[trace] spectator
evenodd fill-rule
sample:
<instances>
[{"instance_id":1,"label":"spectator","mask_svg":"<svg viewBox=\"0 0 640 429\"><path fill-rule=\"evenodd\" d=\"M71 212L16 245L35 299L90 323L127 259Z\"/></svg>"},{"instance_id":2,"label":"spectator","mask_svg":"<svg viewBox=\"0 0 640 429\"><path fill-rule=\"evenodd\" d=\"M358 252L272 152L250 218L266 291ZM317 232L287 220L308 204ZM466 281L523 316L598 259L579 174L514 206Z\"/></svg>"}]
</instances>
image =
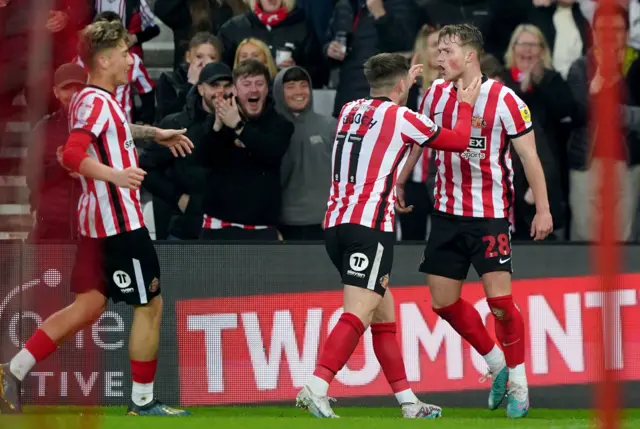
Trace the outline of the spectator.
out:
<instances>
[{"instance_id":1,"label":"spectator","mask_svg":"<svg viewBox=\"0 0 640 429\"><path fill-rule=\"evenodd\" d=\"M238 64L248 59L254 59L259 61L268 68L271 79L277 74L278 70L270 50L266 44L260 40L255 38L247 38L240 43L236 49L233 65L234 70L238 65Z\"/></svg>"},{"instance_id":2,"label":"spectator","mask_svg":"<svg viewBox=\"0 0 640 429\"><path fill-rule=\"evenodd\" d=\"M635 221L640 184L640 118L637 107L632 107L629 92L630 83L625 75L626 43L628 36L629 23L626 9L618 6L613 17L604 16L601 9L596 9L593 19L594 39L594 50L584 57L576 61L571 67L568 78L568 82L577 103L578 113L569 143L570 187L570 202L572 217L571 239L578 241L590 241L595 239L595 225L592 219L598 208L597 182L600 166L598 160L592 160L591 154L593 150L588 122L590 100L597 97L604 85L616 85L619 89L622 102L621 113L623 132L626 137L626 151L617 163L616 168L621 185L614 190L620 216L618 232L618 240L625 241L630 239ZM603 82L600 72L601 62L597 42L603 32L614 34L616 46L616 55L619 60L617 69L619 74L615 82Z\"/></svg>"},{"instance_id":3,"label":"spectator","mask_svg":"<svg viewBox=\"0 0 640 429\"><path fill-rule=\"evenodd\" d=\"M218 38L207 32L201 32L195 34L189 43L189 47L185 54L184 63L180 65L177 69L167 73L163 73L158 80L156 94L157 102L156 113L158 122L168 115L174 113L180 112L184 107L186 102L186 96L198 80L201 71L207 64L221 60L222 49L222 45Z\"/></svg>"},{"instance_id":4,"label":"spectator","mask_svg":"<svg viewBox=\"0 0 640 429\"><path fill-rule=\"evenodd\" d=\"M216 119L212 132L194 154L211 171L204 199L204 221L201 239L208 240L278 240L277 228L281 206L281 178L280 165L289 145L294 129L293 125L275 111L273 102L268 96L269 72L265 65L255 60L246 60L233 70L234 86L237 96L227 100L216 100Z\"/></svg>"},{"instance_id":5,"label":"spectator","mask_svg":"<svg viewBox=\"0 0 640 429\"><path fill-rule=\"evenodd\" d=\"M575 0L558 0L547 5L537 5L532 9L529 21L540 29L545 38L548 42L551 53L553 67L565 80L572 63L586 53L591 44L589 23L582 13L579 2Z\"/></svg>"},{"instance_id":6,"label":"spectator","mask_svg":"<svg viewBox=\"0 0 640 429\"><path fill-rule=\"evenodd\" d=\"M160 34L160 29L156 22L156 18L146 0L94 0L96 14L100 14L104 12L111 12L117 14L125 27L129 35L129 39L128 43L131 52L144 59L142 44L156 37Z\"/></svg>"},{"instance_id":7,"label":"spectator","mask_svg":"<svg viewBox=\"0 0 640 429\"><path fill-rule=\"evenodd\" d=\"M269 46L278 68L283 68L298 65L308 70L315 82L320 84L325 71L325 65L321 55L321 46L313 31L307 24L303 10L296 7L295 0L248 0L250 11L242 15L234 17L224 24L220 30L219 36L223 42L226 62L231 66L234 60L234 56L240 43L247 38L254 38L262 40Z\"/></svg>"},{"instance_id":8,"label":"spectator","mask_svg":"<svg viewBox=\"0 0 640 429\"><path fill-rule=\"evenodd\" d=\"M518 25L528 20L529 12L532 8L531 0L417 0L426 16L426 21L430 24L436 26L443 26L449 24L457 24L466 23L473 24L481 30L485 43L485 51L501 59L506 49L511 34Z\"/></svg>"},{"instance_id":9,"label":"spectator","mask_svg":"<svg viewBox=\"0 0 640 429\"><path fill-rule=\"evenodd\" d=\"M155 83L150 77L142 60L137 54L131 53L133 60L133 64L129 70L129 84L122 85L116 88L115 97L123 108L128 120L132 123L138 123L153 124L155 117L155 100L154 93ZM104 20L111 22L120 20L119 16L112 12L102 12L95 17L94 21ZM134 89L140 98L141 106L139 109L135 109L132 90ZM74 62L86 68L79 55L75 57Z\"/></svg>"},{"instance_id":10,"label":"spectator","mask_svg":"<svg viewBox=\"0 0 640 429\"><path fill-rule=\"evenodd\" d=\"M199 238L201 232L203 212L202 201L206 180L206 169L192 156L181 158L174 157L168 148L158 145L151 145L140 158L140 167L148 173L142 185L145 189L179 213L169 229L169 240L194 240ZM216 144L205 140L213 126L216 101L232 91L232 78L231 71L223 62L212 62L203 68L194 88L188 94L186 105L180 113L170 115L162 120L160 127L167 129L187 129L186 135L193 143L196 150L204 144Z\"/></svg>"},{"instance_id":11,"label":"spectator","mask_svg":"<svg viewBox=\"0 0 640 429\"><path fill-rule=\"evenodd\" d=\"M318 40L323 44L329 40L324 40L326 39L332 14L335 4L335 0L297 0L297 5L304 11L310 26L312 27Z\"/></svg>"},{"instance_id":12,"label":"spectator","mask_svg":"<svg viewBox=\"0 0 640 429\"><path fill-rule=\"evenodd\" d=\"M35 220L35 225L29 236L30 241L53 240L72 240L77 238L76 208L83 189L79 181L60 165L57 154L59 148L63 147L69 135L68 122L68 107L74 94L86 85L88 75L78 64L68 63L59 67L55 72L53 92L62 107L54 113L43 118L34 128L27 157L27 182L30 192L30 208Z\"/></svg>"},{"instance_id":13,"label":"spectator","mask_svg":"<svg viewBox=\"0 0 640 429\"><path fill-rule=\"evenodd\" d=\"M183 61L190 40L197 32L206 32L217 34L221 26L233 16L244 13L248 10L243 0L156 0L154 10L159 19L167 25L173 31L174 41L174 69L179 68Z\"/></svg>"},{"instance_id":14,"label":"spectator","mask_svg":"<svg viewBox=\"0 0 640 429\"><path fill-rule=\"evenodd\" d=\"M427 228L428 218L434 203L433 192L435 180L435 160L430 149L425 147L421 158L416 165L405 186L405 200L408 205L413 205L414 209L409 213L398 215L402 240L425 240L427 236ZM427 90L440 74L439 68L437 64L439 28L426 24L421 29L416 38L414 49L413 64L424 64L423 72L418 81L410 90L407 106L413 110L417 111Z\"/></svg>"},{"instance_id":15,"label":"spectator","mask_svg":"<svg viewBox=\"0 0 640 429\"><path fill-rule=\"evenodd\" d=\"M280 71L275 79L273 92L276 112L294 124L295 129L288 149L281 164L283 194L280 232L285 240L323 240L324 236L322 225L327 206L327 193L330 186L332 150L338 123L334 117L319 115L313 111L312 85L310 76L303 68L295 66Z\"/></svg>"},{"instance_id":16,"label":"spectator","mask_svg":"<svg viewBox=\"0 0 640 429\"><path fill-rule=\"evenodd\" d=\"M369 96L369 86L364 76L363 65L368 58L380 52L406 52L410 51L419 27L417 5L411 0L370 0L365 3L363 0L338 0L334 12L330 29L330 37L332 41L325 46L324 52L332 62L332 67L339 67L340 76L335 98L333 116L337 117L343 105L350 101Z\"/></svg>"},{"instance_id":17,"label":"spectator","mask_svg":"<svg viewBox=\"0 0 640 429\"><path fill-rule=\"evenodd\" d=\"M489 78L495 80L499 82L504 83L505 79L505 70L501 62L497 58L490 54L483 54L480 60L480 64L482 72Z\"/></svg>"},{"instance_id":18,"label":"spectator","mask_svg":"<svg viewBox=\"0 0 640 429\"><path fill-rule=\"evenodd\" d=\"M567 186L567 178L561 174L562 170L567 171L566 139L561 138L559 131L562 123L571 119L576 113L576 107L570 89L560 74L552 69L551 53L547 42L540 30L533 25L522 24L514 31L504 57L508 72L505 78L505 85L512 89L528 106L531 112L536 138L536 144L547 182L548 195L555 233L559 234L565 223L566 206L564 202ZM530 239L530 225L536 212L529 186L519 157L515 156L513 160L515 173L514 179L515 197L515 227L514 238Z\"/></svg>"}]
</instances>

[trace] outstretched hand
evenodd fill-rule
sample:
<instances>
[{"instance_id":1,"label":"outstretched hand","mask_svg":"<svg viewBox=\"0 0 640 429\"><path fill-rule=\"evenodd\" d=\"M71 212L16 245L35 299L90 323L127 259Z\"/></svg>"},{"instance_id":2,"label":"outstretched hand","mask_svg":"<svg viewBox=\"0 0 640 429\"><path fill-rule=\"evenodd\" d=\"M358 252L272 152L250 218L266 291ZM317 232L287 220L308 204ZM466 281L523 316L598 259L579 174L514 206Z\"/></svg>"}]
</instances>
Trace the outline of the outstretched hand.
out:
<instances>
[{"instance_id":1,"label":"outstretched hand","mask_svg":"<svg viewBox=\"0 0 640 429\"><path fill-rule=\"evenodd\" d=\"M194 146L190 139L185 134L187 130L185 129L177 130L157 129L155 139L157 143L170 149L174 157L181 156L185 158L187 154L191 154Z\"/></svg>"}]
</instances>

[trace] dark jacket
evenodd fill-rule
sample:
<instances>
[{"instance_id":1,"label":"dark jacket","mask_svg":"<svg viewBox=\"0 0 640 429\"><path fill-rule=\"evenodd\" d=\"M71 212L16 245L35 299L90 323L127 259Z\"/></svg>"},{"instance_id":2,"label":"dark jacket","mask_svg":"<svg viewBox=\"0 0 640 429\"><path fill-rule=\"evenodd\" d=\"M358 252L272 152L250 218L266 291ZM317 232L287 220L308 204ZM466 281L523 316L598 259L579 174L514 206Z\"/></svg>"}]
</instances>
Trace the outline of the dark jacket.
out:
<instances>
[{"instance_id":1,"label":"dark jacket","mask_svg":"<svg viewBox=\"0 0 640 429\"><path fill-rule=\"evenodd\" d=\"M418 0L429 24L443 26L449 24L471 23L477 26L482 33L484 38L485 50L499 59L503 58L513 31L519 24L526 22L532 5L530 0Z\"/></svg>"},{"instance_id":2,"label":"dark jacket","mask_svg":"<svg viewBox=\"0 0 640 429\"><path fill-rule=\"evenodd\" d=\"M263 112L260 117L248 120L239 136L230 128L224 127L218 132L211 131L204 144L200 145L195 154L199 161L210 169L204 201L204 213L219 220L249 225L259 225L274 226L278 224L281 205L280 165L289 145L294 129L293 125L276 112L272 100L268 98ZM241 141L245 148L236 147L235 140Z\"/></svg>"},{"instance_id":3,"label":"dark jacket","mask_svg":"<svg viewBox=\"0 0 640 429\"><path fill-rule=\"evenodd\" d=\"M553 54L556 36L556 31L553 19L555 13L558 5L555 3L547 7L535 7L531 9L529 22L539 28L542 32ZM583 44L582 54L586 54L592 42L591 31L588 21L583 15L581 11L579 2L575 2L572 7L572 15L575 23L580 33Z\"/></svg>"},{"instance_id":4,"label":"dark jacket","mask_svg":"<svg viewBox=\"0 0 640 429\"><path fill-rule=\"evenodd\" d=\"M220 30L219 35L224 47L223 59L232 68L238 45L245 39L251 37L262 40L270 47L272 55L276 59L276 51L288 45L293 51L292 56L297 65L305 68L316 82L320 80L319 76L325 67L325 62L322 58L321 51L321 46L313 30L309 28L303 9L294 8L281 23L269 29L263 24L252 11L234 17L224 24Z\"/></svg>"},{"instance_id":5,"label":"dark jacket","mask_svg":"<svg viewBox=\"0 0 640 429\"><path fill-rule=\"evenodd\" d=\"M69 173L58 162L56 152L58 147L65 145L69 135L67 115L61 110L43 118L34 128L27 156L27 182L30 192L29 200L32 212L37 211L37 226L31 238L36 240L43 239L69 240L77 238L77 207L79 198L82 192L82 187L79 179L72 178Z\"/></svg>"},{"instance_id":6,"label":"dark jacket","mask_svg":"<svg viewBox=\"0 0 640 429\"><path fill-rule=\"evenodd\" d=\"M157 82L155 91L156 95L156 122L159 123L162 119L171 114L177 113L182 111L186 104L187 95L193 86L187 81L188 64L183 63L176 69L167 73L162 73Z\"/></svg>"},{"instance_id":7,"label":"dark jacket","mask_svg":"<svg viewBox=\"0 0 640 429\"><path fill-rule=\"evenodd\" d=\"M198 239L202 223L202 197L206 184L207 171L201 165L193 154L185 157L174 157L168 148L158 145L151 145L140 157L140 167L147 172L143 185L144 189L165 202L179 213L177 204L182 194L190 195L189 203L184 214L180 214L170 228L169 233L183 240ZM202 109L202 99L195 88L188 93L186 105L180 113L169 115L161 121L160 127L168 129L188 129L186 134L193 143L196 151L201 147L210 143L206 141L213 124L213 117Z\"/></svg>"},{"instance_id":8,"label":"dark jacket","mask_svg":"<svg viewBox=\"0 0 640 429\"><path fill-rule=\"evenodd\" d=\"M595 66L590 62L594 60L588 55L575 61L570 69L567 81L576 102L577 112L568 146L569 167L574 170L588 170L593 141L589 128L590 102L589 88ZM629 76L626 77L620 90L622 103L620 110L621 123L626 139L625 147L627 159L630 165L640 165L640 108L635 107L629 88Z\"/></svg>"},{"instance_id":9,"label":"dark jacket","mask_svg":"<svg viewBox=\"0 0 640 429\"><path fill-rule=\"evenodd\" d=\"M189 0L156 0L154 7L154 14L166 25L173 30L174 38L174 68L178 68L183 61L189 40L196 31L206 31L217 34L223 23L230 19L234 15L231 7L224 2L221 6L217 0L209 0L210 14L210 19L204 27L196 28L192 28L192 18L189 9Z\"/></svg>"},{"instance_id":10,"label":"dark jacket","mask_svg":"<svg viewBox=\"0 0 640 429\"><path fill-rule=\"evenodd\" d=\"M413 1L400 0L385 0L384 5L386 12L385 16L377 20L370 14L364 2L348 0L338 0L334 12L331 23L329 40L333 40L337 32L346 32L348 43L347 55L341 63L330 59L332 67L339 67L340 77L336 93L333 115L337 117L343 105L350 101L368 96L369 92L369 86L364 75L363 66L366 60L376 54L383 52L398 52L411 51L418 28L418 12L417 7ZM328 42L323 51L326 56L328 46Z\"/></svg>"}]
</instances>

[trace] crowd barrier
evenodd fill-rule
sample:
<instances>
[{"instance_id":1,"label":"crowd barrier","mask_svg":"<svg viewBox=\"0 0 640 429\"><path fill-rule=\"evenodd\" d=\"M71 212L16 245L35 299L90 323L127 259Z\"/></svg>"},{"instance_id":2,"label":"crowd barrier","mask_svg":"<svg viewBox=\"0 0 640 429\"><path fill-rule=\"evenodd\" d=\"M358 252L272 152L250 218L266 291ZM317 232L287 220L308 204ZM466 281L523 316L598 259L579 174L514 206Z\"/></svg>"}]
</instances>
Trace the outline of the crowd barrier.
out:
<instances>
[{"instance_id":1,"label":"crowd barrier","mask_svg":"<svg viewBox=\"0 0 640 429\"><path fill-rule=\"evenodd\" d=\"M342 311L341 281L320 244L215 245L211 244L156 243L162 267L161 283L165 305L156 392L169 404L198 405L289 403L312 373L321 346ZM526 322L527 369L534 407L591 407L591 385L600 378L598 340L601 331L603 298L597 278L592 275L592 250L580 245L514 245L514 296ZM429 293L417 268L422 252L422 245L397 245L391 283L397 307L398 338L411 385L421 398L447 406L485 406L489 383L478 382L486 368L481 358L442 320L431 311ZM25 403L50 404L76 404L91 398L101 404L118 405L128 402L130 385L127 345L133 310L124 305L112 305L96 323L75 335L50 359L38 365L24 382ZM45 318L73 299L67 285L76 249L71 245L30 245L19 243L0 243L0 360L7 361ZM627 401L640 400L640 312L638 296L640 285L640 245L624 248L624 271L616 292L617 312L616 351L608 364L625 383ZM329 393L343 404L371 405L395 403L373 351L371 336L368 331L347 366L339 374ZM476 306L493 332L493 323L479 283L472 270L463 296Z\"/></svg>"}]
</instances>

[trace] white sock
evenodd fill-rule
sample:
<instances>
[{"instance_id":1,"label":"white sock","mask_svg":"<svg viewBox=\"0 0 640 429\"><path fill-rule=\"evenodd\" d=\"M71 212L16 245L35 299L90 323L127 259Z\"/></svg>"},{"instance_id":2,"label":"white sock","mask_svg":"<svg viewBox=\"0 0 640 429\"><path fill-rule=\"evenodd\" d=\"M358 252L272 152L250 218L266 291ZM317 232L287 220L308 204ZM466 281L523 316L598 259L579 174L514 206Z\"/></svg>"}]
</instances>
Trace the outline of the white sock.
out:
<instances>
[{"instance_id":1,"label":"white sock","mask_svg":"<svg viewBox=\"0 0 640 429\"><path fill-rule=\"evenodd\" d=\"M23 381L26 376L36 364L36 361L32 354L26 349L22 349L10 362L10 371L18 380Z\"/></svg>"},{"instance_id":2,"label":"white sock","mask_svg":"<svg viewBox=\"0 0 640 429\"><path fill-rule=\"evenodd\" d=\"M144 384L133 382L132 391L132 400L136 406L143 406L148 404L153 401L153 388L154 384L153 382Z\"/></svg>"},{"instance_id":3,"label":"white sock","mask_svg":"<svg viewBox=\"0 0 640 429\"><path fill-rule=\"evenodd\" d=\"M513 368L509 368L509 382L520 385L524 387L528 387L527 379L526 374L525 367L525 363L520 364Z\"/></svg>"},{"instance_id":4,"label":"white sock","mask_svg":"<svg viewBox=\"0 0 640 429\"><path fill-rule=\"evenodd\" d=\"M397 400L400 405L407 404L415 404L419 402L419 400L414 393L411 388L395 393L395 396Z\"/></svg>"},{"instance_id":5,"label":"white sock","mask_svg":"<svg viewBox=\"0 0 640 429\"><path fill-rule=\"evenodd\" d=\"M494 347L490 352L483 356L489 368L492 373L499 371L506 366L504 354L502 350L495 344Z\"/></svg>"},{"instance_id":6,"label":"white sock","mask_svg":"<svg viewBox=\"0 0 640 429\"><path fill-rule=\"evenodd\" d=\"M307 384L307 386L311 391L314 394L318 396L327 396L329 385L326 381L316 376L312 376L312 377Z\"/></svg>"}]
</instances>

